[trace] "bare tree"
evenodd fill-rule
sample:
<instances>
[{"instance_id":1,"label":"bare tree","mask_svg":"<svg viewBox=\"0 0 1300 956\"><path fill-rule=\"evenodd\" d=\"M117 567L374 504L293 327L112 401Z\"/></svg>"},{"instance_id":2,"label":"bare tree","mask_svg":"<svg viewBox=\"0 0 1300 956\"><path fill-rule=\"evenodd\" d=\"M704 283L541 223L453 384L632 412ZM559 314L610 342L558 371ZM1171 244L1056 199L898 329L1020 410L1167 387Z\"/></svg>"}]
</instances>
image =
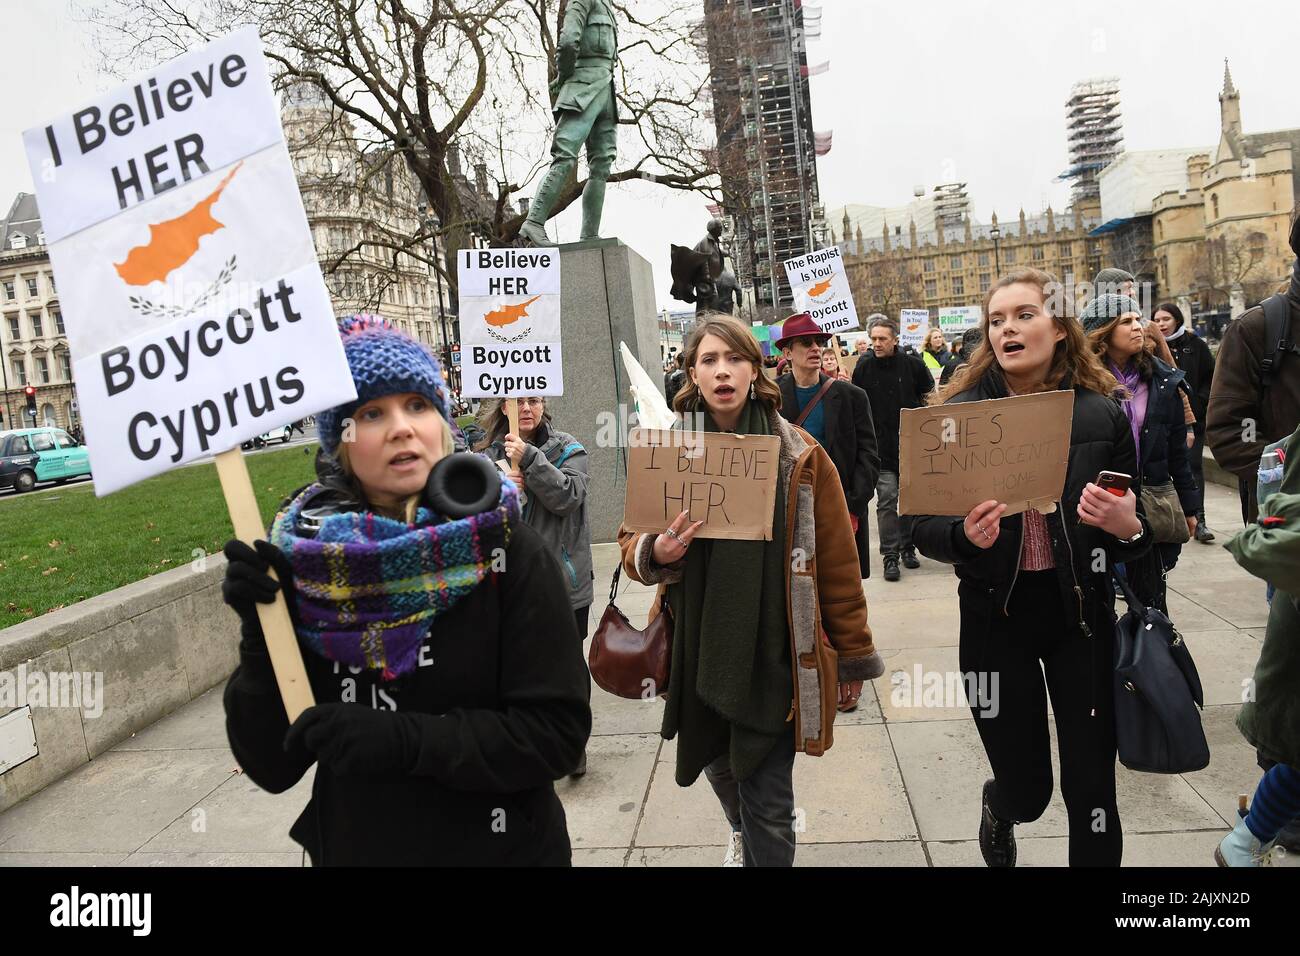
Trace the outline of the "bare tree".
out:
<instances>
[{"instance_id":1,"label":"bare tree","mask_svg":"<svg viewBox=\"0 0 1300 956\"><path fill-rule=\"evenodd\" d=\"M372 182L390 163L401 162L429 201L449 263L474 234L497 246L514 242L524 215L510 211L510 199L523 191L543 166L552 121L548 82L555 79L555 46L565 0L109 0L86 11L109 67L134 73L248 23L260 29L277 91L301 82L315 85L338 116L346 119L366 159L365 174ZM624 165L610 175L611 183L643 178L676 189L713 193L703 109L707 72L692 42L699 20L690 0L614 1L620 13L620 57L616 85L622 127L631 134L620 137ZM488 164L496 193L494 202L467 203L446 162L453 147ZM374 236L364 240L440 267L428 251L432 219L426 216L419 228L408 236ZM584 182L573 179L563 191L552 213L560 212L580 196ZM444 279L454 287L454 269Z\"/></svg>"},{"instance_id":2,"label":"bare tree","mask_svg":"<svg viewBox=\"0 0 1300 956\"><path fill-rule=\"evenodd\" d=\"M1278 278L1268 272L1268 238L1263 232L1232 232L1216 239L1206 239L1193 262L1193 275L1202 292L1204 304L1209 307L1227 306L1234 291L1241 290L1247 305L1256 304L1273 292Z\"/></svg>"},{"instance_id":3,"label":"bare tree","mask_svg":"<svg viewBox=\"0 0 1300 956\"><path fill-rule=\"evenodd\" d=\"M895 250L884 252L868 252L865 256L855 257L845 262L855 303L860 318L877 311L895 319L900 309L915 307L922 301L919 275L913 271L910 262Z\"/></svg>"}]
</instances>

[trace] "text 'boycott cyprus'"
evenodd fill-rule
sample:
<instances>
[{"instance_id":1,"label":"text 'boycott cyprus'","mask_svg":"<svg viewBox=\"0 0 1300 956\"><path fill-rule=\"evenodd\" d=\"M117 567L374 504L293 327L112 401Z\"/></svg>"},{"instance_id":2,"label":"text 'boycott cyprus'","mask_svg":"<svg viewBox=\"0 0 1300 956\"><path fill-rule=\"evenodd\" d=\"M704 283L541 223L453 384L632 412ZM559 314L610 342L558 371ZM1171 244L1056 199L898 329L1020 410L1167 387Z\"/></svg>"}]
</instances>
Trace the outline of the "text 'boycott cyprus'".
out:
<instances>
[{"instance_id":1,"label":"text 'boycott cyprus'","mask_svg":"<svg viewBox=\"0 0 1300 956\"><path fill-rule=\"evenodd\" d=\"M261 288L254 300L257 315L244 308L233 309L224 320L209 318L197 326L133 350L124 345L103 352L99 359L108 399L127 393L139 383L169 376L176 382L186 381L196 363L215 358L228 368L232 366L230 351L253 343L258 356L272 353L277 345L273 337L280 329L303 318L292 303L294 288L281 279L272 294ZM166 449L173 464L185 457L187 441L196 442L203 452L209 451L209 439L225 427L238 427L241 417L254 420L275 410L276 404L291 405L302 399L305 391L296 366L286 365L273 375L264 375L254 382L237 383L212 398L158 414L143 410L130 419L125 438L131 454L141 461L150 461Z\"/></svg>"}]
</instances>

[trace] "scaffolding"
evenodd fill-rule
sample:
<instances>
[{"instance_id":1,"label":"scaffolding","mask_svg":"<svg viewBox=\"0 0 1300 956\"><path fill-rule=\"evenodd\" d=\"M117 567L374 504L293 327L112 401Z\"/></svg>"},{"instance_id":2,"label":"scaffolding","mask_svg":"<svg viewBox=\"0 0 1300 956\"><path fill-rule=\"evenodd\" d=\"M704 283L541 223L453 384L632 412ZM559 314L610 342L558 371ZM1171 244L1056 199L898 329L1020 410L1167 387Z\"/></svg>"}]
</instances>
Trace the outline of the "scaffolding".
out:
<instances>
[{"instance_id":1,"label":"scaffolding","mask_svg":"<svg viewBox=\"0 0 1300 956\"><path fill-rule=\"evenodd\" d=\"M794 301L781 261L812 251L818 198L808 79L801 74L807 60L803 47L803 13L793 0L706 0L706 33L711 64L714 117L720 157L736 157L736 162L720 161L725 210L736 222L736 240L732 250L742 287L752 280L756 304L778 310Z\"/></svg>"},{"instance_id":2,"label":"scaffolding","mask_svg":"<svg viewBox=\"0 0 1300 956\"><path fill-rule=\"evenodd\" d=\"M934 211L936 228L962 227L969 213L969 200L966 190L966 183L951 183L936 186L934 190Z\"/></svg>"},{"instance_id":3,"label":"scaffolding","mask_svg":"<svg viewBox=\"0 0 1300 956\"><path fill-rule=\"evenodd\" d=\"M1073 180L1071 201L1075 204L1099 201L1100 193L1098 174L1122 152L1122 129L1118 77L1099 77L1076 83L1066 103L1067 137L1070 165L1057 180Z\"/></svg>"}]
</instances>

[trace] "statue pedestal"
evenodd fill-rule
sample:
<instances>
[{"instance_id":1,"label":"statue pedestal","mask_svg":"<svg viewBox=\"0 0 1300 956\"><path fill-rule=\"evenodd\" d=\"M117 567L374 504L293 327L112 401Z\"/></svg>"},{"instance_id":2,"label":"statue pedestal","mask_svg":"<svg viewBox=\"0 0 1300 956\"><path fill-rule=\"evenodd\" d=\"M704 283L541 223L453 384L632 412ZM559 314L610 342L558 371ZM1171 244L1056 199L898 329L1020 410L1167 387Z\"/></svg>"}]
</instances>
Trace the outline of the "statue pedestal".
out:
<instances>
[{"instance_id":1,"label":"statue pedestal","mask_svg":"<svg viewBox=\"0 0 1300 956\"><path fill-rule=\"evenodd\" d=\"M626 477L626 450L622 445L628 415L634 410L619 349L622 340L662 391L663 383L652 269L648 261L617 239L600 239L560 245L562 280L561 317L565 394L546 399L555 428L574 435L587 451L590 477L586 507L594 544L613 541L622 518ZM605 586L597 582L597 594Z\"/></svg>"}]
</instances>

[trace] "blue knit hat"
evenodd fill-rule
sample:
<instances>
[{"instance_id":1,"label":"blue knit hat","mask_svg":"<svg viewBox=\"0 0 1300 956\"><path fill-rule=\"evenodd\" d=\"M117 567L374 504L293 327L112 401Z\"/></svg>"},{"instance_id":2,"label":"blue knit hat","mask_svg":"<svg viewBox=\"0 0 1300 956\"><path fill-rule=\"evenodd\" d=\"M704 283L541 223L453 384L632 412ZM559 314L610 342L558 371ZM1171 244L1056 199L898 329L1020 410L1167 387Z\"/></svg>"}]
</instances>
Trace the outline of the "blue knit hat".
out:
<instances>
[{"instance_id":1,"label":"blue knit hat","mask_svg":"<svg viewBox=\"0 0 1300 956\"><path fill-rule=\"evenodd\" d=\"M1130 296L1111 294L1104 294L1096 297L1087 304L1078 317L1085 332L1093 332L1103 327L1113 320L1127 313L1143 313L1140 304Z\"/></svg>"},{"instance_id":2,"label":"blue knit hat","mask_svg":"<svg viewBox=\"0 0 1300 956\"><path fill-rule=\"evenodd\" d=\"M338 328L357 393L357 400L317 414L318 431L322 447L332 457L338 448L342 423L365 403L379 397L409 392L427 396L443 417L447 417L448 395L438 360L430 350L377 315L361 314L338 319Z\"/></svg>"}]
</instances>

